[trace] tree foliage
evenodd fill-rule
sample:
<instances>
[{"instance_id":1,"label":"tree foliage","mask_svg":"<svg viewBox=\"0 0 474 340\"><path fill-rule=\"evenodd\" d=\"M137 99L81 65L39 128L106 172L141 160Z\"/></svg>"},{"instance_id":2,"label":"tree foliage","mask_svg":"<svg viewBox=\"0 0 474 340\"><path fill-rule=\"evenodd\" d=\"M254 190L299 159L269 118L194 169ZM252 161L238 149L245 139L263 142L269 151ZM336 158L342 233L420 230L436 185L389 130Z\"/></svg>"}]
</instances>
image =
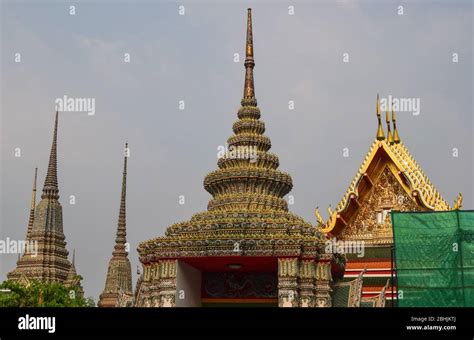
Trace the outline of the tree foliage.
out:
<instances>
[{"instance_id":1,"label":"tree foliage","mask_svg":"<svg viewBox=\"0 0 474 340\"><path fill-rule=\"evenodd\" d=\"M16 282L10 281L5 281L0 286L0 307L93 307L95 304L92 298L84 298L80 292L80 286L66 287L63 284L55 282L46 282L32 281L27 287Z\"/></svg>"}]
</instances>

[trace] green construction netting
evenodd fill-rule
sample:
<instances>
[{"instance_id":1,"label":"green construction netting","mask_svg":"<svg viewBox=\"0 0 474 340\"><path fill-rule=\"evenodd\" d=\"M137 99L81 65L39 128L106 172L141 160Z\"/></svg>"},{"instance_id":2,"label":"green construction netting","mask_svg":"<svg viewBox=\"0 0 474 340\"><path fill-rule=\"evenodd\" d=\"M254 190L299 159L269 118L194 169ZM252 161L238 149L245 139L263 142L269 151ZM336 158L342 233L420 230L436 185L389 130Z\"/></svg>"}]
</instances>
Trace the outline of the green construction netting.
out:
<instances>
[{"instance_id":1,"label":"green construction netting","mask_svg":"<svg viewBox=\"0 0 474 340\"><path fill-rule=\"evenodd\" d=\"M422 212L418 213L392 212L392 222L394 235L395 263L397 276L398 298L398 307L461 307L474 306L474 211L460 211L456 210L447 212Z\"/></svg>"}]
</instances>

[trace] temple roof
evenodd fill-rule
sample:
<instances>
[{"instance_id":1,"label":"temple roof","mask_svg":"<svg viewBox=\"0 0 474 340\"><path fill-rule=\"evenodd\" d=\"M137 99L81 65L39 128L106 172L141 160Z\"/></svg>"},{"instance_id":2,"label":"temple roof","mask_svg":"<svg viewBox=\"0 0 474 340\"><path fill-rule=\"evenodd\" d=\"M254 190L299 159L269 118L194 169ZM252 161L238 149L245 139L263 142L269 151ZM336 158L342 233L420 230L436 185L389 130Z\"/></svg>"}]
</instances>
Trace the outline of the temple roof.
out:
<instances>
[{"instance_id":1,"label":"temple roof","mask_svg":"<svg viewBox=\"0 0 474 340\"><path fill-rule=\"evenodd\" d=\"M375 140L372 144L364 160L346 192L337 206L335 211L342 211L347 205L351 195L357 195L357 188L361 178L365 174L367 169L371 164L374 159L376 153L381 148L389 157L392 162L396 165L399 172L403 174L409 182L412 193L416 192L420 195L420 199L424 206L431 210L449 210L450 206L443 198L439 192L430 181L426 175L402 142L396 144L390 145L386 140L380 141Z\"/></svg>"},{"instance_id":2,"label":"temple roof","mask_svg":"<svg viewBox=\"0 0 474 340\"><path fill-rule=\"evenodd\" d=\"M435 187L417 162L400 139L396 125L395 114L392 110L392 114L393 134L390 128L390 122L388 112L386 113L387 131L387 136L386 138L381 125L379 103L379 99L377 95L377 111L378 125L376 137L351 183L333 212L329 207L329 219L325 223L316 208L316 215L322 231L328 233L335 231L336 224L346 224L358 209L361 203L361 190L373 186L371 174L376 168L380 169L383 166L388 166L394 175L410 197L416 201L421 209L437 211L451 210L452 208ZM460 194L455 203L453 208L456 209L460 208L462 200L462 195Z\"/></svg>"}]
</instances>

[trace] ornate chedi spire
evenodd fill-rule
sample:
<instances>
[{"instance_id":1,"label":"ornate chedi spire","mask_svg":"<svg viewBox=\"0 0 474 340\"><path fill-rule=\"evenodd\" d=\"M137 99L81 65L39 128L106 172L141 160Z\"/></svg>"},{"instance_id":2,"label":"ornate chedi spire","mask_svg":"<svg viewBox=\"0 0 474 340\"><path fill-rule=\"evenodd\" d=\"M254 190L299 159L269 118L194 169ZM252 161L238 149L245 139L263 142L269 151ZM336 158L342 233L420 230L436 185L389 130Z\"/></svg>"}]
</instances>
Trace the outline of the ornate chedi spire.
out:
<instances>
[{"instance_id":1,"label":"ornate chedi spire","mask_svg":"<svg viewBox=\"0 0 474 340\"><path fill-rule=\"evenodd\" d=\"M233 257L233 262L227 265L228 269L236 261L248 261L243 257L272 257L276 266L268 270L276 271L277 259L291 257L296 261L301 257L308 258L311 264L323 248L322 233L306 221L288 211L288 204L284 197L292 190L292 179L290 175L279 170L279 158L269 151L271 144L270 138L265 135L265 124L260 119L261 115L255 96L255 88L253 70L255 66L251 10L247 14L247 27L244 90L241 106L237 113L238 120L232 126L233 134L227 141L229 151L217 159L218 169L205 176L204 187L212 196L205 211L194 214L189 221L178 223L168 227L165 236L159 237L140 243L138 249L140 260L144 267L142 277L138 280L136 301L138 306L171 306L176 303L175 284L177 259L193 258L200 263L211 263L217 256L224 264L228 257ZM296 290L296 278L290 277L288 285L284 279L279 283L283 289L278 298L279 304L283 304ZM158 297L154 287L158 284L163 289ZM237 265L244 272L248 267ZM290 303L299 304L294 298Z\"/></svg>"},{"instance_id":2,"label":"ornate chedi spire","mask_svg":"<svg viewBox=\"0 0 474 340\"><path fill-rule=\"evenodd\" d=\"M75 264L75 249L73 249L73 252L71 264L68 274L65 284L67 286L73 286L77 285L80 281L80 279L77 274ZM81 286L79 284L79 292L82 296L83 295L83 291Z\"/></svg>"},{"instance_id":3,"label":"ornate chedi spire","mask_svg":"<svg viewBox=\"0 0 474 340\"><path fill-rule=\"evenodd\" d=\"M30 249L20 260L17 264L17 268L7 275L9 280L19 280L23 276L30 280L51 281L68 284L68 275L72 265L68 258L68 253L63 230L62 207L58 200L59 196L59 192L57 174L57 147L58 125L58 112L56 112L52 145L49 159L48 168L43 189L42 199L35 209L33 223L28 233Z\"/></svg>"},{"instance_id":4,"label":"ornate chedi spire","mask_svg":"<svg viewBox=\"0 0 474 340\"><path fill-rule=\"evenodd\" d=\"M215 197L209 203L208 207L209 211L218 210L222 211L249 209L288 211L287 202L282 198L292 190L292 181L291 176L278 170L279 162L278 157L268 151L271 147L271 140L265 134L265 124L260 119L260 110L257 106L253 76L254 60L251 10L248 8L248 17L246 47L244 96L241 102L241 107L238 113L239 120L233 124L234 135L227 140L230 151L218 160L219 169L209 174L204 181L204 188Z\"/></svg>"},{"instance_id":5,"label":"ornate chedi spire","mask_svg":"<svg viewBox=\"0 0 474 340\"><path fill-rule=\"evenodd\" d=\"M385 138L384 132L382 126L381 118L380 107L379 94L377 94L376 111L378 121L378 125L376 139L379 140L384 140Z\"/></svg>"},{"instance_id":6,"label":"ornate chedi spire","mask_svg":"<svg viewBox=\"0 0 474 340\"><path fill-rule=\"evenodd\" d=\"M55 125L54 129L52 145L50 155L48 167L44 185L43 190L42 198L59 199L59 192L57 174L57 140L58 118L58 112L56 112Z\"/></svg>"},{"instance_id":7,"label":"ornate chedi spire","mask_svg":"<svg viewBox=\"0 0 474 340\"><path fill-rule=\"evenodd\" d=\"M122 183L121 199L120 206L118 222L116 237L116 242L113 255L117 257L123 256L127 257L127 252L125 251L126 237L126 188L127 166L127 154L124 158L124 163ZM127 153L128 147L128 142L125 145L125 153Z\"/></svg>"},{"instance_id":8,"label":"ornate chedi spire","mask_svg":"<svg viewBox=\"0 0 474 340\"><path fill-rule=\"evenodd\" d=\"M128 257L128 253L126 247L126 187L127 169L128 147L128 142L125 146L125 152L121 195L120 206L116 236L114 250L109 264L104 291L100 296L98 306L101 307L117 307L123 299L123 294L131 298L133 294L132 290L131 271L131 265Z\"/></svg>"},{"instance_id":9,"label":"ornate chedi spire","mask_svg":"<svg viewBox=\"0 0 474 340\"><path fill-rule=\"evenodd\" d=\"M73 253L72 258L70 269L68 275L68 281L72 282L76 278L77 274L75 266L75 249L73 249Z\"/></svg>"},{"instance_id":10,"label":"ornate chedi spire","mask_svg":"<svg viewBox=\"0 0 474 340\"><path fill-rule=\"evenodd\" d=\"M234 134L228 139L229 151L218 160L218 169L208 174L204 180L204 188L213 196L208 205L208 210L194 215L190 221L175 224L168 228L167 235L183 232L193 229L205 231L200 227L204 224L212 225L217 230L207 230L216 237L221 234L228 236L229 234L219 228L218 224L223 223L231 225L236 229L247 232L251 231L248 224L261 231L260 223L265 221L276 227L281 232L295 225L310 233L314 230L311 225L299 217L288 212L288 205L284 197L292 188L292 179L290 175L279 170L279 160L276 155L268 151L271 147L270 138L264 135L266 125L260 119L261 114L255 96L253 69L255 65L254 56L251 9L247 10L247 24L244 92L240 108L237 113L238 119L232 126ZM149 243L145 242L140 245L139 249L146 247Z\"/></svg>"},{"instance_id":11,"label":"ornate chedi spire","mask_svg":"<svg viewBox=\"0 0 474 340\"><path fill-rule=\"evenodd\" d=\"M38 168L35 168L35 172L33 184L32 193L31 203L30 210L28 226L26 238L26 240L29 240L31 235L31 231L33 226L36 203L36 194L37 172Z\"/></svg>"}]
</instances>

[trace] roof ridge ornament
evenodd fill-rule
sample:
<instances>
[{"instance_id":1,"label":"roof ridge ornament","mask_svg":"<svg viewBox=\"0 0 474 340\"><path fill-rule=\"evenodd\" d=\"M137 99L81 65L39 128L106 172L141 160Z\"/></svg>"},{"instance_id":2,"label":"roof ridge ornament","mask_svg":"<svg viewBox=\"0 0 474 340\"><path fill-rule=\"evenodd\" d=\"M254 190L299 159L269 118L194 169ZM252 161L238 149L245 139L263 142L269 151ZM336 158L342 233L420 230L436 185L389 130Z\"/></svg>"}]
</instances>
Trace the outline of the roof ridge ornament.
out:
<instances>
[{"instance_id":1,"label":"roof ridge ornament","mask_svg":"<svg viewBox=\"0 0 474 340\"><path fill-rule=\"evenodd\" d=\"M377 116L378 124L376 139L379 140L384 140L385 138L384 132L382 126L380 110L380 103L379 94L377 94L376 108L376 112Z\"/></svg>"},{"instance_id":2,"label":"roof ridge ornament","mask_svg":"<svg viewBox=\"0 0 474 340\"><path fill-rule=\"evenodd\" d=\"M393 130L394 128L393 135L393 140L395 144L399 144L401 140L400 139L397 128L396 123L395 113L392 104L392 116Z\"/></svg>"},{"instance_id":3,"label":"roof ridge ornament","mask_svg":"<svg viewBox=\"0 0 474 340\"><path fill-rule=\"evenodd\" d=\"M395 144L394 143L393 135L392 135L391 131L389 115L388 107L387 106L386 115L386 120L388 132L387 133L387 142L391 145Z\"/></svg>"},{"instance_id":4,"label":"roof ridge ornament","mask_svg":"<svg viewBox=\"0 0 474 340\"><path fill-rule=\"evenodd\" d=\"M462 193L459 193L457 197L454 202L453 206L453 210L460 210L462 207L463 197Z\"/></svg>"}]
</instances>

